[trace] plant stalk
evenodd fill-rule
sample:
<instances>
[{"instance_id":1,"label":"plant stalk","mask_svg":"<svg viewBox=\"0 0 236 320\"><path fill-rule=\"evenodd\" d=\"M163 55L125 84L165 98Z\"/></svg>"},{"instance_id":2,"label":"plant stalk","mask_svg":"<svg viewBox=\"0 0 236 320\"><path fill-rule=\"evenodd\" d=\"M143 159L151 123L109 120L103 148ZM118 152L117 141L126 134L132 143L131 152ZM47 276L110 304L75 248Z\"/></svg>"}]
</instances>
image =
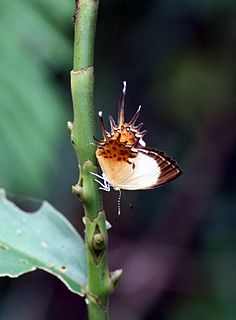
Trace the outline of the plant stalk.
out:
<instances>
[{"instance_id":1,"label":"plant stalk","mask_svg":"<svg viewBox=\"0 0 236 320\"><path fill-rule=\"evenodd\" d=\"M116 284L113 276L109 273L107 257L107 234L105 214L102 208L102 197L97 185L91 172L97 172L95 152L95 148L93 144L93 137L95 130L94 108L93 104L94 92L94 44L98 6L98 0L76 0L75 19L74 52L73 69L71 73L71 84L74 118L73 124L70 122L68 127L71 132L71 138L78 160L80 171L80 178L77 184L72 188L74 193L79 197L83 204L85 213L85 239L87 259L88 281L85 291L89 318L91 320L101 320L108 319L108 300L110 295Z\"/></svg>"}]
</instances>

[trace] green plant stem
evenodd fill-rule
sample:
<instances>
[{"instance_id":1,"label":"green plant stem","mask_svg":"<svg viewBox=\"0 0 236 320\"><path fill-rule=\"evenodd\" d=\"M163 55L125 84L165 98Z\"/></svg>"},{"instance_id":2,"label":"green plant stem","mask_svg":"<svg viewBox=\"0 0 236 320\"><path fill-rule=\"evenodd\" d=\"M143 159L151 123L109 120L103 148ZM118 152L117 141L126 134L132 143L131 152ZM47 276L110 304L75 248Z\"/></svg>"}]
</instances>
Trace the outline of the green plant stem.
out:
<instances>
[{"instance_id":1,"label":"green plant stem","mask_svg":"<svg viewBox=\"0 0 236 320\"><path fill-rule=\"evenodd\" d=\"M85 212L85 239L87 259L88 279L88 283L85 289L86 300L88 304L88 312L90 320L101 320L108 319L108 302L109 296L114 287L119 276L114 277L114 273L110 276L108 267L107 256L107 235L105 214L102 209L102 198L97 184L90 172L97 172L95 154L95 148L93 144L93 137L95 130L94 109L93 105L94 87L94 70L93 65L94 45L96 22L98 7L98 1L94 0L76 0L75 21L74 56L73 70L71 73L71 85L74 115L74 122L69 124L69 128L71 131L71 137L79 163L80 173L80 178L77 184L73 188L74 193L79 196L83 204Z\"/></svg>"}]
</instances>

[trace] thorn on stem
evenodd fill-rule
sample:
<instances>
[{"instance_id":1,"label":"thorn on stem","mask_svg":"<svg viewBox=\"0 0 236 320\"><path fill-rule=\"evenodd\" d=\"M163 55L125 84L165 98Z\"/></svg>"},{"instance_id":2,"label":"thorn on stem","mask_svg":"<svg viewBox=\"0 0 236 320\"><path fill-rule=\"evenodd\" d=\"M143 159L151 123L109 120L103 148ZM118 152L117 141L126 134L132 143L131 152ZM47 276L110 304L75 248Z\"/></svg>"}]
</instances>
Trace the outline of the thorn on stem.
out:
<instances>
[{"instance_id":1,"label":"thorn on stem","mask_svg":"<svg viewBox=\"0 0 236 320\"><path fill-rule=\"evenodd\" d=\"M70 133L72 133L74 124L72 123L74 122L68 121L67 123L67 127Z\"/></svg>"},{"instance_id":2,"label":"thorn on stem","mask_svg":"<svg viewBox=\"0 0 236 320\"><path fill-rule=\"evenodd\" d=\"M112 286L111 291L114 291L118 284L120 280L123 273L123 270L121 269L117 269L119 270L116 270L110 273L110 277L111 283Z\"/></svg>"},{"instance_id":3,"label":"thorn on stem","mask_svg":"<svg viewBox=\"0 0 236 320\"><path fill-rule=\"evenodd\" d=\"M83 188L78 184L74 185L76 186L72 186L72 193L74 194L82 200L83 198Z\"/></svg>"}]
</instances>

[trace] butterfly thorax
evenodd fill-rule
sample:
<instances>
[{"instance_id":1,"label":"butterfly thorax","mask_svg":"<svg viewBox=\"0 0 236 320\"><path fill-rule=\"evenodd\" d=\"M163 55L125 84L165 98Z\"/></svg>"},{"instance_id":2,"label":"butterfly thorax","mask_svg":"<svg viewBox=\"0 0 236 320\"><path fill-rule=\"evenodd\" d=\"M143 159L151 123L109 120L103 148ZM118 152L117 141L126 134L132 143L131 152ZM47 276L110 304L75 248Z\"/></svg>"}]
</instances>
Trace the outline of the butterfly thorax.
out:
<instances>
[{"instance_id":1,"label":"butterfly thorax","mask_svg":"<svg viewBox=\"0 0 236 320\"><path fill-rule=\"evenodd\" d=\"M99 144L96 154L98 157L102 157L105 159L109 159L115 163L123 161L131 164L132 163L132 159L135 158L137 153L133 147L128 146L128 143L123 143L119 141L112 137L112 138Z\"/></svg>"},{"instance_id":2,"label":"butterfly thorax","mask_svg":"<svg viewBox=\"0 0 236 320\"><path fill-rule=\"evenodd\" d=\"M118 140L119 138L120 143L124 143L126 146L137 146L138 142L139 143L142 138L143 134L138 130L129 124L127 123L125 123L120 126L116 127L112 127L110 135L110 138L113 140Z\"/></svg>"}]
</instances>

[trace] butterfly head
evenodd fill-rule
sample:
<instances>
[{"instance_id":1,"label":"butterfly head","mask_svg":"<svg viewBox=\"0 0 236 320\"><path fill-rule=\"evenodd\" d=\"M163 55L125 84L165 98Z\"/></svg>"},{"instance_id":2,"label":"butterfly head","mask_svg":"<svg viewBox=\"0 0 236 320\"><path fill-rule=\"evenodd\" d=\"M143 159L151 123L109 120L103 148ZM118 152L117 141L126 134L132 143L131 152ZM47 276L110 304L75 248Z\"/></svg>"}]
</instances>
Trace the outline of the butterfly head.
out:
<instances>
[{"instance_id":1,"label":"butterfly head","mask_svg":"<svg viewBox=\"0 0 236 320\"><path fill-rule=\"evenodd\" d=\"M102 112L100 110L99 115L102 129L104 140L111 139L115 141L119 141L121 143L131 147L136 147L138 146L143 147L147 146L143 139L144 134L145 136L146 130L140 131L141 127L142 127L143 123L136 125L135 124L140 113L141 107L140 105L138 109L133 117L129 122L125 122L124 117L124 103L126 91L126 83L124 80L122 94L119 102L118 109L118 120L117 125L111 115L109 118L111 128L110 132L106 131L105 128L102 116Z\"/></svg>"}]
</instances>

